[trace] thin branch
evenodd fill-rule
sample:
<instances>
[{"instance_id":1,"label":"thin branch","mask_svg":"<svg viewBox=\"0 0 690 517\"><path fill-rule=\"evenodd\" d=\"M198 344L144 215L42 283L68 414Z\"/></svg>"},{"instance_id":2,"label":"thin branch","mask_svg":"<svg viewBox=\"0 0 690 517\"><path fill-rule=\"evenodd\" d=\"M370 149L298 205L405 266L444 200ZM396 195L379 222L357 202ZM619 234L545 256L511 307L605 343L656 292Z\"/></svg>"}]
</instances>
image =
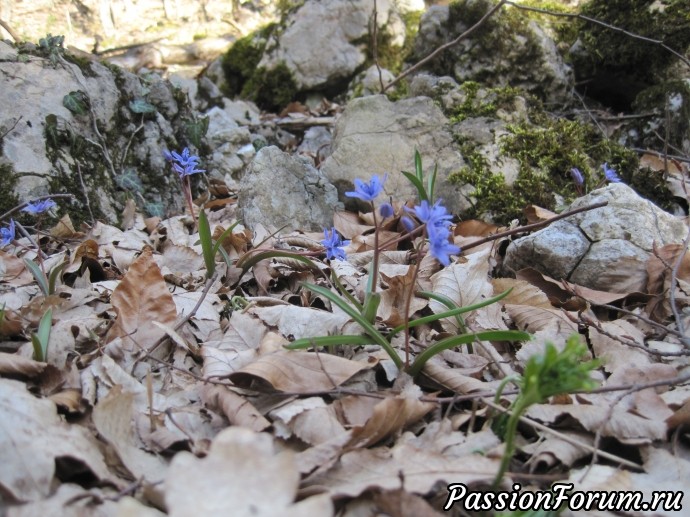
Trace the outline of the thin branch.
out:
<instances>
[{"instance_id":1,"label":"thin branch","mask_svg":"<svg viewBox=\"0 0 690 517\"><path fill-rule=\"evenodd\" d=\"M21 38L11 27L9 27L11 26L1 19L0 20L0 26L5 29L12 38L16 43L20 43L22 39Z\"/></svg>"},{"instance_id":2,"label":"thin branch","mask_svg":"<svg viewBox=\"0 0 690 517\"><path fill-rule=\"evenodd\" d=\"M690 348L690 339L686 336L685 325L683 321L676 302L676 289L680 287L677 285L678 279L678 273L684 258L687 252L687 248L690 243L690 228L683 242L683 245L674 265L671 270L670 289L669 294L671 310L672 310L678 331L682 334L681 341L686 348Z\"/></svg>"},{"instance_id":3,"label":"thin branch","mask_svg":"<svg viewBox=\"0 0 690 517\"><path fill-rule=\"evenodd\" d=\"M91 219L92 227L95 227L96 223L90 204L88 194L82 175L80 166L78 162L76 164L77 170L85 200L86 205Z\"/></svg>"},{"instance_id":4,"label":"thin branch","mask_svg":"<svg viewBox=\"0 0 690 517\"><path fill-rule=\"evenodd\" d=\"M421 67L433 59L447 49L455 45L470 35L482 26L486 21L490 17L498 11L503 5L507 3L507 0L501 0L493 7L476 23L471 27L451 41L441 46L400 74L384 87L383 92L384 92Z\"/></svg>"},{"instance_id":5,"label":"thin branch","mask_svg":"<svg viewBox=\"0 0 690 517\"><path fill-rule=\"evenodd\" d=\"M8 130L6 130L1 134L0 135L0 140L1 140L13 130L21 120L23 117L21 114Z\"/></svg>"}]
</instances>

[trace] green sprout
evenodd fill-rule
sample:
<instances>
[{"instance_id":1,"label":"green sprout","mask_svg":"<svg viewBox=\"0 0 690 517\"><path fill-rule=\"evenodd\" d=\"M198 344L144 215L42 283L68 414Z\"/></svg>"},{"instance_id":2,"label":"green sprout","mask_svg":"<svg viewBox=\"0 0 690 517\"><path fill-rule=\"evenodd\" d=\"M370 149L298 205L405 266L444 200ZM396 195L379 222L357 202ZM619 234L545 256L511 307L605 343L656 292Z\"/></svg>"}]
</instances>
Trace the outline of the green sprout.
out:
<instances>
[{"instance_id":1,"label":"green sprout","mask_svg":"<svg viewBox=\"0 0 690 517\"><path fill-rule=\"evenodd\" d=\"M494 430L505 437L505 450L499 470L493 482L493 488L497 488L501 481L515 452L515 439L519 420L532 405L546 402L552 396L579 391L588 391L596 387L596 382L590 376L591 371L599 366L599 360L582 361L582 357L588 350L581 342L578 334L574 334L569 337L563 350L559 351L553 344L547 343L544 353L530 357L521 376L517 378L511 377L504 379L496 394L495 403L498 404L504 387L510 382L515 382L519 389L519 394L510 407L510 415L507 420L499 418L494 423Z\"/></svg>"}]
</instances>

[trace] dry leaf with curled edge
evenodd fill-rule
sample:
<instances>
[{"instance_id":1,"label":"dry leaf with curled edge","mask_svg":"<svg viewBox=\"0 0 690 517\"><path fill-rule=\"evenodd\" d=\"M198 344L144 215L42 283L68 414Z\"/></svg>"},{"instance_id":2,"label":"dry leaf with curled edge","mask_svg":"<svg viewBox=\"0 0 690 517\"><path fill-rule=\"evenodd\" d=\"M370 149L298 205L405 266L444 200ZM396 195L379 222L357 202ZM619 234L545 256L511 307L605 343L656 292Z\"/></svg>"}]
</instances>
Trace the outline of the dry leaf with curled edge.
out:
<instances>
[{"instance_id":1,"label":"dry leaf with curled edge","mask_svg":"<svg viewBox=\"0 0 690 517\"><path fill-rule=\"evenodd\" d=\"M274 353L261 356L255 361L247 365L240 370L229 375L230 380L238 386L247 388L257 381L269 386L278 391L297 393L306 393L332 389L336 388L361 370L372 367L371 365L350 360L327 354L298 351L279 351Z\"/></svg>"},{"instance_id":2,"label":"dry leaf with curled edge","mask_svg":"<svg viewBox=\"0 0 690 517\"><path fill-rule=\"evenodd\" d=\"M231 427L216 435L207 457L200 459L187 452L180 452L173 458L165 483L165 501L171 517L207 516L264 517L284 516L289 517L327 517L333 514L332 500L326 495L317 495L295 503L300 477L293 454L289 451L276 454L271 436L237 427Z\"/></svg>"},{"instance_id":3,"label":"dry leaf with curled edge","mask_svg":"<svg viewBox=\"0 0 690 517\"><path fill-rule=\"evenodd\" d=\"M147 350L166 334L151 322L156 321L165 325L174 326L177 316L175 304L161 273L160 269L153 259L151 248L146 247L140 256L131 266L111 296L111 303L117 311L117 317L107 336L108 343L118 337L122 338L124 348L129 351L137 351L141 348Z\"/></svg>"}]
</instances>

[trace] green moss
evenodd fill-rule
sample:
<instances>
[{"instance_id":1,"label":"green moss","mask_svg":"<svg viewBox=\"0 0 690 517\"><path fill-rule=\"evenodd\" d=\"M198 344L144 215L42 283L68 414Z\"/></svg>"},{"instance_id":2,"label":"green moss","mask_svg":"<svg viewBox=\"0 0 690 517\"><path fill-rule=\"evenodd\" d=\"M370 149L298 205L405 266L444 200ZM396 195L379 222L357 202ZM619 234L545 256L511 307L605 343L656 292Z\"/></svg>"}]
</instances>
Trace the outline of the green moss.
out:
<instances>
[{"instance_id":1,"label":"green moss","mask_svg":"<svg viewBox=\"0 0 690 517\"><path fill-rule=\"evenodd\" d=\"M266 35L259 33L253 33L236 41L224 55L221 64L225 76L226 82L225 94L232 97L241 93L245 85L253 76L260 61L267 43Z\"/></svg>"},{"instance_id":2,"label":"green moss","mask_svg":"<svg viewBox=\"0 0 690 517\"><path fill-rule=\"evenodd\" d=\"M592 127L577 121L552 118L543 113L533 114L533 123L526 122L508 127L509 132L500 143L503 155L517 159L520 166L518 177L512 186L506 186L502 175L492 173L475 145L467 142L460 147L468 166L450 176L451 181L475 186L476 203L466 216L472 218L481 218L491 213L495 222L505 224L514 219L524 220L523 209L528 205L533 204L552 210L561 210L563 206L556 206L555 194L559 194L569 204L578 194L570 174L571 168L576 167L584 174L586 191L601 185L602 175L600 164L607 162L618 171L622 179L633 187L646 181L637 173L638 159L635 153L603 137ZM643 190L637 189L640 194L656 202L660 201L659 193L647 188Z\"/></svg>"},{"instance_id":3,"label":"green moss","mask_svg":"<svg viewBox=\"0 0 690 517\"><path fill-rule=\"evenodd\" d=\"M244 86L242 90L242 96L255 102L261 108L270 111L278 111L293 100L298 88L291 71L285 64L281 63L274 68L269 70L263 67L256 69L252 77Z\"/></svg>"},{"instance_id":4,"label":"green moss","mask_svg":"<svg viewBox=\"0 0 690 517\"><path fill-rule=\"evenodd\" d=\"M601 25L583 22L578 25L581 32L580 38L587 52L578 54L574 60L579 77L588 77L602 75L624 78L626 88L631 89L637 81L638 91L649 85L657 83L668 65L677 60L675 56L657 44L633 38L619 31L615 31ZM591 0L582 6L582 14L608 24L651 39L663 41L666 45L683 55L690 44L690 18L687 0Z\"/></svg>"},{"instance_id":5,"label":"green moss","mask_svg":"<svg viewBox=\"0 0 690 517\"><path fill-rule=\"evenodd\" d=\"M473 81L467 81L459 86L465 95L465 101L454 109L453 113L449 114L451 122L458 123L468 118L477 117L494 117L499 109L503 109L510 108L516 97L522 93L519 89L511 87L490 88L484 89L484 95L478 96L482 87L479 83Z\"/></svg>"}]
</instances>

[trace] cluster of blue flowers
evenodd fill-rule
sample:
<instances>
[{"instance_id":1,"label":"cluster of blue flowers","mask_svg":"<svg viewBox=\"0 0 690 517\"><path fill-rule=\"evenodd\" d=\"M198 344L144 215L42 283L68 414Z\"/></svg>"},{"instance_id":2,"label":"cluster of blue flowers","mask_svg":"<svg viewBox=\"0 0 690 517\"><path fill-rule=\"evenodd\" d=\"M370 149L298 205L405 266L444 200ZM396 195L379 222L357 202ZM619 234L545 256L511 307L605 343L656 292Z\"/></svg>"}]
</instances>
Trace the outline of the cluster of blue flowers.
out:
<instances>
[{"instance_id":1,"label":"cluster of blue flowers","mask_svg":"<svg viewBox=\"0 0 690 517\"><path fill-rule=\"evenodd\" d=\"M450 262L450 255L457 255L461 249L448 241L451 234L449 227L452 217L442 205L440 200L431 205L425 200L419 205L407 210L414 213L419 220L426 225L426 231L429 241L429 251L442 265L447 266ZM354 179L355 191L344 193L349 197L358 198L364 201L372 202L382 193L387 174L381 179L378 175L374 175L368 184L359 179ZM333 227L330 231L324 230L325 239L320 242L326 249L327 259L338 258L343 260L347 257L342 247L347 245L350 241L342 241ZM383 203L378 210L382 217L386 218L394 215L394 209L390 203ZM415 228L415 223L406 215L401 218L402 223L409 232Z\"/></svg>"},{"instance_id":2,"label":"cluster of blue flowers","mask_svg":"<svg viewBox=\"0 0 690 517\"><path fill-rule=\"evenodd\" d=\"M603 169L605 180L611 183L619 183L623 181L618 175L615 170L608 165L608 163L604 163L601 167ZM571 169L570 174L573 180L578 187L582 187L584 184L584 177L582 173L577 167Z\"/></svg>"},{"instance_id":3,"label":"cluster of blue flowers","mask_svg":"<svg viewBox=\"0 0 690 517\"><path fill-rule=\"evenodd\" d=\"M33 215L37 215L51 209L57 205L51 198L35 202L30 202L21 210ZM5 247L16 239L16 224L14 219L10 219L10 222L7 228L0 228L0 247Z\"/></svg>"},{"instance_id":4,"label":"cluster of blue flowers","mask_svg":"<svg viewBox=\"0 0 690 517\"><path fill-rule=\"evenodd\" d=\"M178 174L181 179L187 176L198 173L205 172L205 170L198 169L196 168L200 159L197 155L191 155L189 149L185 147L181 154L174 151L170 152L166 150L162 151L166 160L172 163L172 167Z\"/></svg>"}]
</instances>

